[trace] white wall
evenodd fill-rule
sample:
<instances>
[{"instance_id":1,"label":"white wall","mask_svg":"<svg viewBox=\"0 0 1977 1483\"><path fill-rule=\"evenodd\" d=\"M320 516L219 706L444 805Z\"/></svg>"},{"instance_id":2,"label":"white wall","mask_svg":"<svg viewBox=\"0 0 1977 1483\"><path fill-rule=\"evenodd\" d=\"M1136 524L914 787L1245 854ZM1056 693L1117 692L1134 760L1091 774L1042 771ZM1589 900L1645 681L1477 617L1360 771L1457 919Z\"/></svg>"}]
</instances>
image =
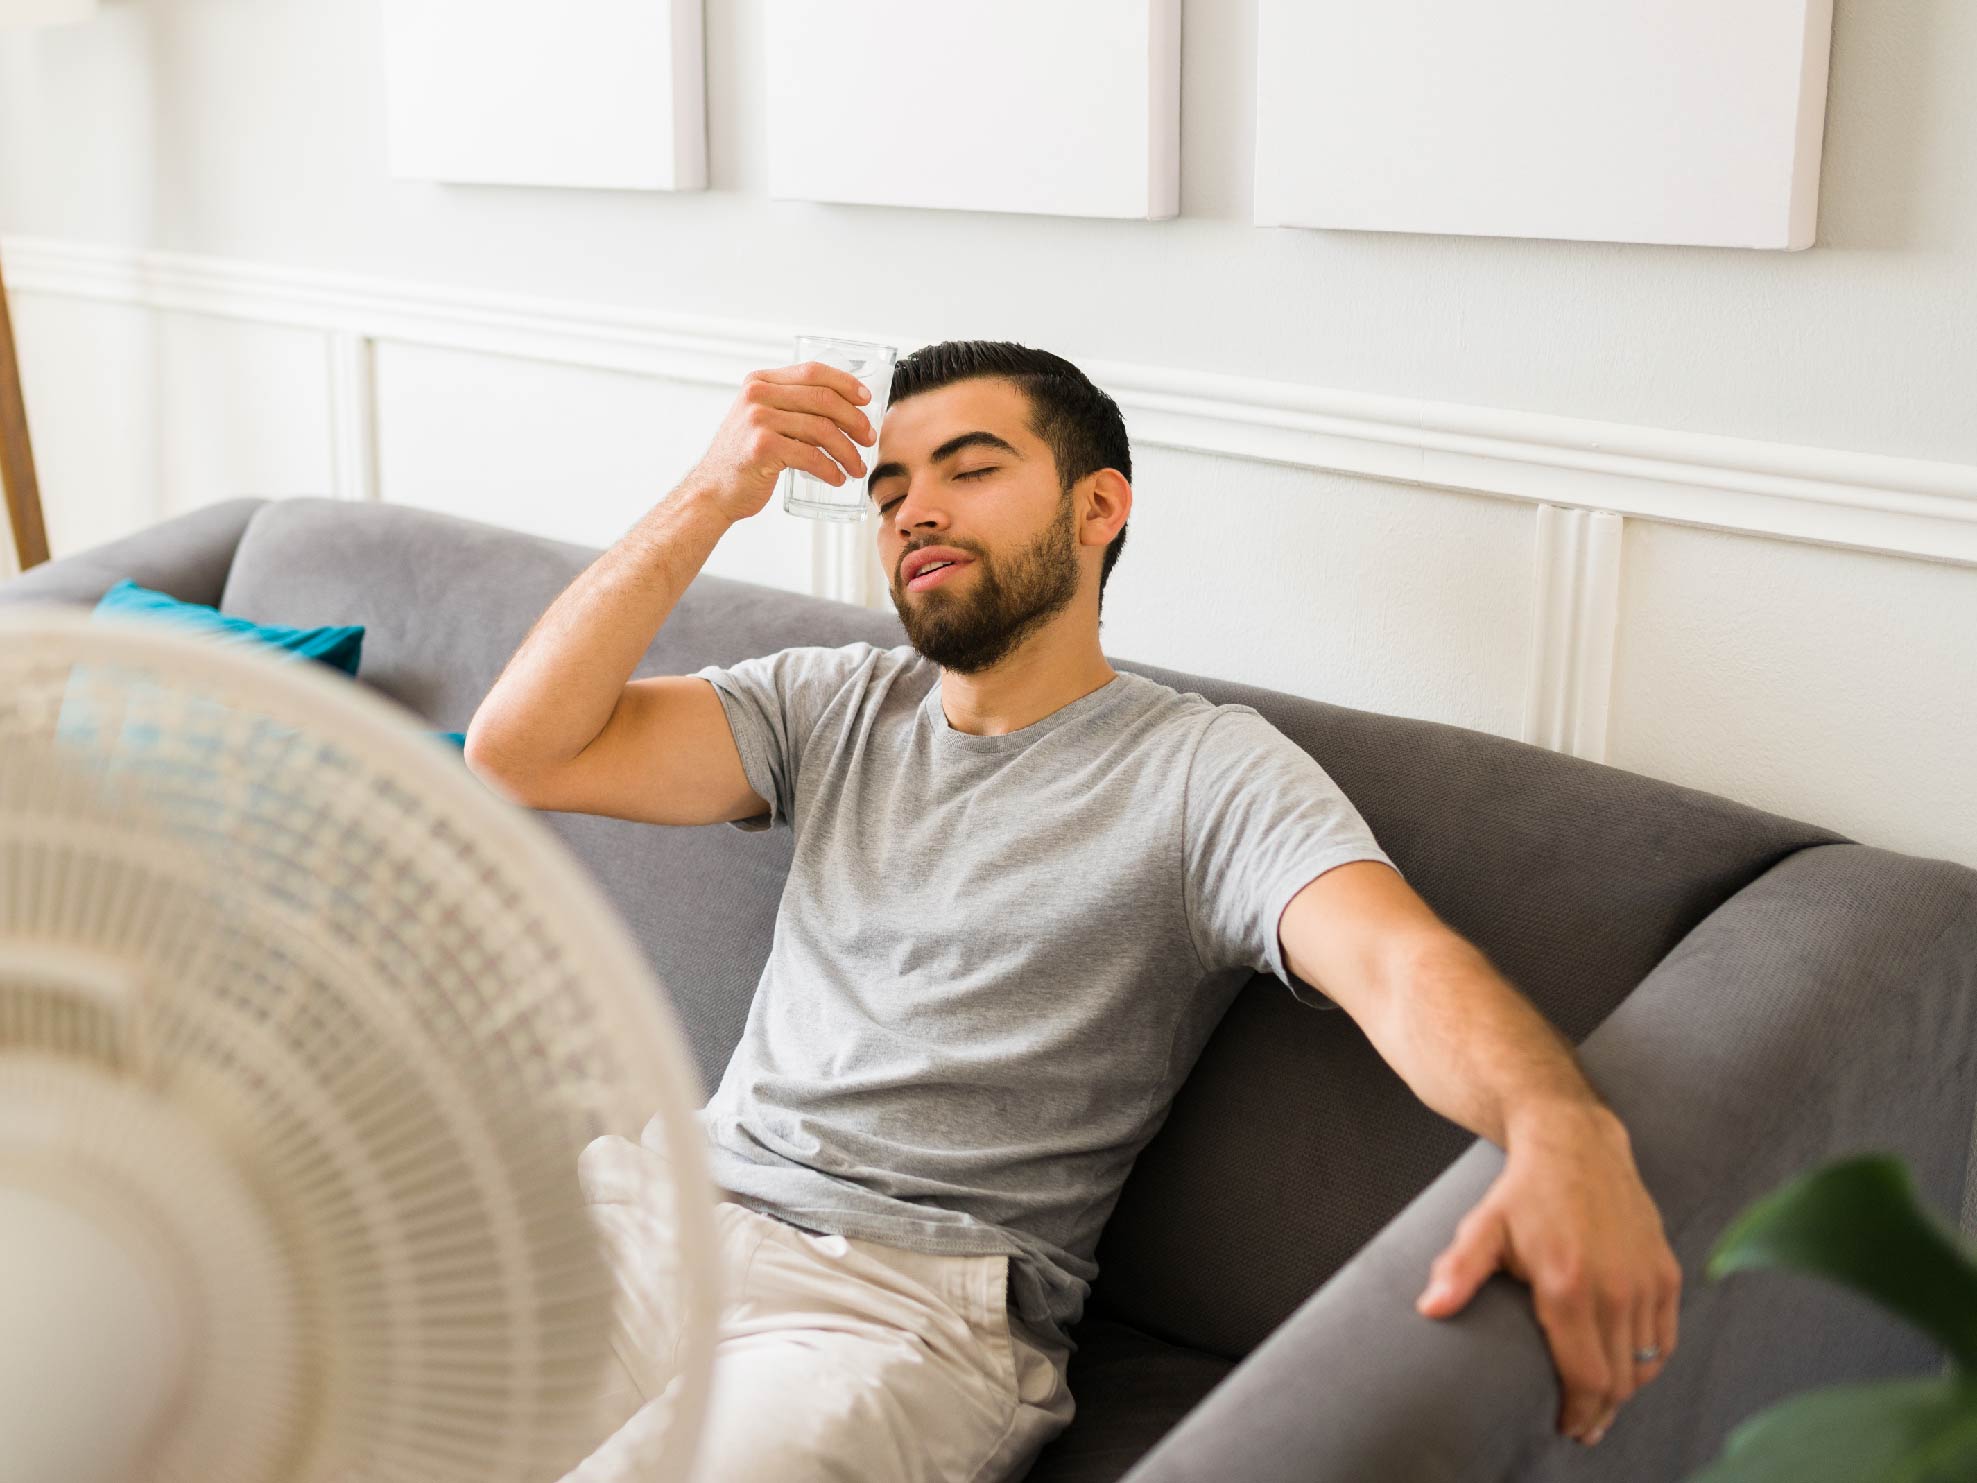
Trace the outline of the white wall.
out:
<instances>
[{"instance_id":1,"label":"white wall","mask_svg":"<svg viewBox=\"0 0 1977 1483\"><path fill-rule=\"evenodd\" d=\"M1832 826L1872 844L1977 863L1977 415L1977 97L1960 83L1977 59L1977 11L1954 0L1838 6L1817 246L1798 253L1253 228L1249 223L1255 15L1251 0L1196 0L1183 15L1182 216L1136 223L768 201L757 0L706 0L711 190L672 194L395 183L386 176L376 5L272 0L110 0L91 26L0 38L0 226L56 554L228 494L336 493L416 502L601 545L617 537L696 457L749 365L778 364L798 328L920 342L974 336L1018 339L1069 355L1120 397L1135 444L1133 535L1106 595L1107 653L1532 740ZM775 505L724 541L709 570L884 605L856 534L786 518ZM1028 106L1016 91L956 107Z\"/></svg>"}]
</instances>

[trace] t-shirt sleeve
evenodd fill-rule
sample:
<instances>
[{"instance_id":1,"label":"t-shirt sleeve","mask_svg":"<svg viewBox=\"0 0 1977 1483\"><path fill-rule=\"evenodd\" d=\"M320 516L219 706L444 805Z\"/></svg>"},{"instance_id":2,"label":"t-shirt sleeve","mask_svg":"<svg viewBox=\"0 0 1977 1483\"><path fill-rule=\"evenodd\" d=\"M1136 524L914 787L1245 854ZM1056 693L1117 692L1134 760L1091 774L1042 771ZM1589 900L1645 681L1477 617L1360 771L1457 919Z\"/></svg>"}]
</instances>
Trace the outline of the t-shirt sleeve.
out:
<instances>
[{"instance_id":1,"label":"t-shirt sleeve","mask_svg":"<svg viewBox=\"0 0 1977 1483\"><path fill-rule=\"evenodd\" d=\"M1195 748L1186 785L1184 811L1184 891L1190 930L1205 972L1245 967L1277 976L1301 1003L1336 1010L1333 1000L1295 976L1283 958L1278 923L1289 902L1307 883L1334 867L1357 861L1379 861L1398 871L1352 803L1316 760L1251 707L1228 705L1209 722Z\"/></svg>"},{"instance_id":2,"label":"t-shirt sleeve","mask_svg":"<svg viewBox=\"0 0 1977 1483\"><path fill-rule=\"evenodd\" d=\"M795 786L805 748L830 701L837 696L860 663L876 650L865 642L838 647L800 646L741 660L729 665L706 665L692 674L709 681L721 699L749 786L770 805L767 813L728 822L743 832L762 832L777 826L789 827L795 807Z\"/></svg>"}]
</instances>

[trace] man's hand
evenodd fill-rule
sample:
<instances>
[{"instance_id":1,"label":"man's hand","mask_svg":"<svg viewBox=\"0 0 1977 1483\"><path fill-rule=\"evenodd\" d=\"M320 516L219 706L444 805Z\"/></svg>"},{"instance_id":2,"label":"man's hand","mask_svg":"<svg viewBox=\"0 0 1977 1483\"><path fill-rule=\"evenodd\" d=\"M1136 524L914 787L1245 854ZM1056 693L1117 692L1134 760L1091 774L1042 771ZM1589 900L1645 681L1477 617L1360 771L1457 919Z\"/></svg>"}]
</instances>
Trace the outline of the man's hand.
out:
<instances>
[{"instance_id":1,"label":"man's hand","mask_svg":"<svg viewBox=\"0 0 1977 1483\"><path fill-rule=\"evenodd\" d=\"M813 361L781 368L750 371L705 455L688 474L682 485L711 500L732 523L752 517L765 507L784 468L800 469L835 487L869 472L859 447L876 448L877 435L861 404L871 401L871 392L848 371Z\"/></svg>"},{"instance_id":2,"label":"man's hand","mask_svg":"<svg viewBox=\"0 0 1977 1483\"><path fill-rule=\"evenodd\" d=\"M1416 1304L1426 1317L1450 1317L1465 1307L1478 1287L1500 1266L1529 1285L1560 1376L1563 1399L1557 1425L1562 1433L1595 1446L1634 1391L1658 1376L1676 1347L1681 1268L1666 1240L1658 1210L1639 1179L1624 1128L1606 1108L1551 1110L1518 1123L1506 1138L1506 1166L1482 1199L1457 1226L1454 1242L1433 1263L1430 1286ZM1637 1364L1634 1351L1658 1346L1659 1358Z\"/></svg>"}]
</instances>

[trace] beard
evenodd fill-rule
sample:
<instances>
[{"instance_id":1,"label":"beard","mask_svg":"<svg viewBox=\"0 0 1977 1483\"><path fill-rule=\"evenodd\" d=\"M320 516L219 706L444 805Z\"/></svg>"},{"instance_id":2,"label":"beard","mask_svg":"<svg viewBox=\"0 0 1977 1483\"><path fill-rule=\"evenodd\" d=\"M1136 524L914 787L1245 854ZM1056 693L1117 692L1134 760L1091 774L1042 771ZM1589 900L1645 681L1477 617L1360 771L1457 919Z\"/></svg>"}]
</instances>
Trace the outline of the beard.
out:
<instances>
[{"instance_id":1,"label":"beard","mask_svg":"<svg viewBox=\"0 0 1977 1483\"><path fill-rule=\"evenodd\" d=\"M1075 537L1075 502L1066 488L1056 517L1030 546L1005 562L974 554L969 569L922 593L907 592L895 577L891 596L910 643L921 654L944 670L965 675L979 674L996 666L1073 602L1078 593L1080 574Z\"/></svg>"}]
</instances>

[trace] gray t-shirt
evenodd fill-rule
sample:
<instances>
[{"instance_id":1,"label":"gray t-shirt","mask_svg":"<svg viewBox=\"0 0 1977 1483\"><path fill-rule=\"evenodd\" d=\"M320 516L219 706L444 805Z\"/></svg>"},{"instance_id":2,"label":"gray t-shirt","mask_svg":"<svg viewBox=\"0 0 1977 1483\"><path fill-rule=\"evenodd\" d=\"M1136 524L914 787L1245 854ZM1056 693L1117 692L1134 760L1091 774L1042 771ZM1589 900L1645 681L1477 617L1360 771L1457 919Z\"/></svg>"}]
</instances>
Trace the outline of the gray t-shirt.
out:
<instances>
[{"instance_id":1,"label":"gray t-shirt","mask_svg":"<svg viewBox=\"0 0 1977 1483\"><path fill-rule=\"evenodd\" d=\"M923 1252L1010 1255L1009 1301L1024 1323L1065 1344L1098 1270L1092 1255L1127 1175L1238 989L1255 973L1275 974L1304 1003L1335 1008L1284 963L1277 927L1285 906L1313 877L1349 861L1392 861L1321 766L1248 705L1218 704L1126 672L1025 728L984 737L952 729L940 704L940 669L913 649L803 646L698 671L720 694L749 783L771 807L737 829L793 828L795 848L764 970L736 1051L700 1118L715 1182L741 1204L802 1227Z\"/></svg>"}]
</instances>

